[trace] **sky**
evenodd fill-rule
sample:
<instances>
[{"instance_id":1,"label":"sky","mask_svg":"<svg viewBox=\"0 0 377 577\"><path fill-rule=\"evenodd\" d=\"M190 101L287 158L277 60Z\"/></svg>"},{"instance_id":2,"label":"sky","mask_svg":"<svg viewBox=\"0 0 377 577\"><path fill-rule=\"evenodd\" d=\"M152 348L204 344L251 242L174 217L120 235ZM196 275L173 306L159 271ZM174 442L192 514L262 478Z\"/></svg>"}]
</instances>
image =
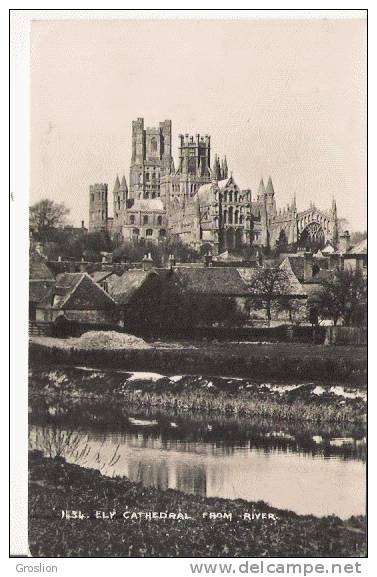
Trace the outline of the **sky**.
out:
<instances>
[{"instance_id":1,"label":"sky","mask_svg":"<svg viewBox=\"0 0 377 577\"><path fill-rule=\"evenodd\" d=\"M98 182L109 183L110 198L116 175L125 175L128 183L131 154L131 121L144 116L146 126L157 126L160 121L171 118L173 154L177 160L178 134L211 134L211 154L227 155L229 169L240 188L250 188L255 198L260 178L272 177L278 207L283 207L296 195L298 210L305 209L312 200L319 208L329 209L333 195L337 201L339 216L347 219L350 230L366 230L366 21L361 19L265 20L101 20L35 21L31 25L31 204L46 197L66 204L71 210L70 219L73 224L88 223L89 185Z\"/></svg>"}]
</instances>

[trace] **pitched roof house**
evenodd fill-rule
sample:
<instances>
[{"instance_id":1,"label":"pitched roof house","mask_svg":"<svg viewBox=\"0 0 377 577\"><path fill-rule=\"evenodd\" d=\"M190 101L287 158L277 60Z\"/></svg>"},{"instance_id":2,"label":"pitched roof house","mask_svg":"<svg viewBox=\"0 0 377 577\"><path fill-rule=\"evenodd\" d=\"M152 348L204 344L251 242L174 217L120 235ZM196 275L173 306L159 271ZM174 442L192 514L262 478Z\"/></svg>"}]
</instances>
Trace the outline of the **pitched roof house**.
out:
<instances>
[{"instance_id":1,"label":"pitched roof house","mask_svg":"<svg viewBox=\"0 0 377 577\"><path fill-rule=\"evenodd\" d=\"M263 296L263 290L265 283L260 281L263 276L265 271L271 270L275 274L274 283L272 290L276 297L286 297L294 299L305 299L307 295L293 271L289 260L285 259L278 268L270 269L266 269L240 268L238 269L243 279L248 286L249 294L253 294L253 296Z\"/></svg>"},{"instance_id":2,"label":"pitched roof house","mask_svg":"<svg viewBox=\"0 0 377 577\"><path fill-rule=\"evenodd\" d=\"M121 276L114 280L109 287L109 293L114 300L119 305L128 305L135 299L146 293L149 285L154 283L158 277L157 273L153 271L145 271L141 269L130 269Z\"/></svg>"},{"instance_id":3,"label":"pitched roof house","mask_svg":"<svg viewBox=\"0 0 377 577\"><path fill-rule=\"evenodd\" d=\"M67 321L71 321L85 325L111 325L115 324L117 318L116 305L113 299L97 284L93 280L87 273L63 273L58 275L54 284L42 300L37 306L36 316L36 320L42 321L53 322L59 317L64 317Z\"/></svg>"},{"instance_id":4,"label":"pitched roof house","mask_svg":"<svg viewBox=\"0 0 377 577\"><path fill-rule=\"evenodd\" d=\"M159 322L161 293L162 289L162 281L164 274L159 274L153 270L131 269L123 273L121 277L115 278L111 277L111 282L108 283L108 291L120 310L120 317L124 326L143 326L155 324ZM165 270L164 273L169 272Z\"/></svg>"},{"instance_id":5,"label":"pitched roof house","mask_svg":"<svg viewBox=\"0 0 377 577\"><path fill-rule=\"evenodd\" d=\"M354 246L350 248L347 252L342 255L344 266L344 268L361 271L365 276L367 273L368 260L367 247L367 239L364 239L358 243Z\"/></svg>"},{"instance_id":6,"label":"pitched roof house","mask_svg":"<svg viewBox=\"0 0 377 577\"><path fill-rule=\"evenodd\" d=\"M195 268L181 266L174 269L174 275L176 280L185 293L198 294L213 296L239 297L248 296L249 292L246 284L237 268L229 267L220 268L215 267Z\"/></svg>"},{"instance_id":7,"label":"pitched roof house","mask_svg":"<svg viewBox=\"0 0 377 577\"><path fill-rule=\"evenodd\" d=\"M35 251L30 254L29 261L29 320L35 320L36 316L36 307L48 293L55 282L55 276L46 264L43 258Z\"/></svg>"}]
</instances>

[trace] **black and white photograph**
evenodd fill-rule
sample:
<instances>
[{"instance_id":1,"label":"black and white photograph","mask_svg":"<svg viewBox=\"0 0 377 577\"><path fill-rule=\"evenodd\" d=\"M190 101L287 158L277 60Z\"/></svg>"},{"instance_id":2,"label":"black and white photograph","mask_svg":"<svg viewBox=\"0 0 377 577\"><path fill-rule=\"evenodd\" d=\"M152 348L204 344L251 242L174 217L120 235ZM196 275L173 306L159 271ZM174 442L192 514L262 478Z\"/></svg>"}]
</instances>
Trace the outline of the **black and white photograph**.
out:
<instances>
[{"instance_id":1,"label":"black and white photograph","mask_svg":"<svg viewBox=\"0 0 377 577\"><path fill-rule=\"evenodd\" d=\"M161 10L156 18L95 18L55 18L53 9L47 18L30 21L30 149L28 309L28 556L35 558L248 558L366 558L367 478L367 11L358 11L357 18L328 9L326 17L305 14L290 18L290 10L258 17L197 16L170 17Z\"/></svg>"}]
</instances>

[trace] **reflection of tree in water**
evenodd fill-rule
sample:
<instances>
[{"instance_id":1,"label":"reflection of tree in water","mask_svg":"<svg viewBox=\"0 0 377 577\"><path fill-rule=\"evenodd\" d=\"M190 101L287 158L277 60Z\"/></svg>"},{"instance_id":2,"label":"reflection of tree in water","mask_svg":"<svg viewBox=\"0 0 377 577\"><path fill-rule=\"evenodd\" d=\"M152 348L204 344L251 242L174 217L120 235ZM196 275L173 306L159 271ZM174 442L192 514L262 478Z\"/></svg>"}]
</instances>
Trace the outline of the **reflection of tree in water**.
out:
<instances>
[{"instance_id":1,"label":"reflection of tree in water","mask_svg":"<svg viewBox=\"0 0 377 577\"><path fill-rule=\"evenodd\" d=\"M206 468L202 465L195 464L194 466L184 463L180 463L177 468L176 473L176 488L187 493L195 494L206 495L207 482L206 477Z\"/></svg>"},{"instance_id":2,"label":"reflection of tree in water","mask_svg":"<svg viewBox=\"0 0 377 577\"><path fill-rule=\"evenodd\" d=\"M201 443L210 444L213 452L220 450L225 454L232 454L234 447L262 448L268 451L278 450L337 456L366 460L365 426L359 424L345 423L341 425L278 421L255 416L252 421L247 417L220 416L215 414L207 415L187 411L161 410L146 409L142 411L133 412L121 403L110 402L104 406L101 400L82 399L74 404L64 401L50 405L39 400L30 399L31 412L30 422L76 428L86 426L93 432L111 433L113 440L118 432L118 442L122 442L125 433L137 433L140 448L154 446L153 439L156 445L168 450L175 441L177 450L199 452ZM130 416L137 419L157 420L158 425L153 427L135 427L127 421ZM349 438L347 443L331 444L334 438Z\"/></svg>"},{"instance_id":3,"label":"reflection of tree in water","mask_svg":"<svg viewBox=\"0 0 377 577\"><path fill-rule=\"evenodd\" d=\"M137 482L141 482L145 486L154 486L164 490L168 489L168 483L169 473L167 464L163 461L133 461L131 456L131 461L128 466L128 475L130 479Z\"/></svg>"}]
</instances>

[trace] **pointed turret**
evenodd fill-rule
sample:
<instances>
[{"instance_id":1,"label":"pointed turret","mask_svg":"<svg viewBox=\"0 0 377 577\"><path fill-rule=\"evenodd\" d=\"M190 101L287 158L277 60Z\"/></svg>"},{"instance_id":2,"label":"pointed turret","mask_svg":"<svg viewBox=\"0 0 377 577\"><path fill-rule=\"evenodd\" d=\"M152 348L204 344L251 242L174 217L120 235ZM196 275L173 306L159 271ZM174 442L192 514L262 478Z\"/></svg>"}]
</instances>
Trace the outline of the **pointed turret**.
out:
<instances>
[{"instance_id":1,"label":"pointed turret","mask_svg":"<svg viewBox=\"0 0 377 577\"><path fill-rule=\"evenodd\" d=\"M120 183L119 179L118 174L116 180L114 187L113 196L113 231L116 238L121 234L122 220L128 193L128 189L125 177L124 175Z\"/></svg>"},{"instance_id":2,"label":"pointed turret","mask_svg":"<svg viewBox=\"0 0 377 577\"><path fill-rule=\"evenodd\" d=\"M335 197L333 197L332 200L332 213L333 217L337 218L337 207Z\"/></svg>"},{"instance_id":3,"label":"pointed turret","mask_svg":"<svg viewBox=\"0 0 377 577\"><path fill-rule=\"evenodd\" d=\"M216 178L217 164L217 154L215 154L214 159L213 165L212 168L212 175L214 179Z\"/></svg>"},{"instance_id":4,"label":"pointed turret","mask_svg":"<svg viewBox=\"0 0 377 577\"><path fill-rule=\"evenodd\" d=\"M215 180L221 180L221 172L220 161L217 155L215 155L215 157L212 172L213 173L212 175Z\"/></svg>"},{"instance_id":5,"label":"pointed turret","mask_svg":"<svg viewBox=\"0 0 377 577\"><path fill-rule=\"evenodd\" d=\"M224 173L223 178L226 179L228 178L228 168L226 156L224 156Z\"/></svg>"},{"instance_id":6,"label":"pointed turret","mask_svg":"<svg viewBox=\"0 0 377 577\"><path fill-rule=\"evenodd\" d=\"M264 196L266 193L266 191L264 183L263 178L261 178L260 183L258 189L257 196L258 200L262 200Z\"/></svg>"},{"instance_id":7,"label":"pointed turret","mask_svg":"<svg viewBox=\"0 0 377 577\"><path fill-rule=\"evenodd\" d=\"M220 169L221 175L221 180L223 180L225 178L224 173L225 173L224 166L224 159L222 159L221 162L221 171Z\"/></svg>"},{"instance_id":8,"label":"pointed turret","mask_svg":"<svg viewBox=\"0 0 377 577\"><path fill-rule=\"evenodd\" d=\"M220 158L218 156L217 161L217 170L218 176L219 178L217 179L221 180L223 178L222 175L222 171L220 162Z\"/></svg>"},{"instance_id":9,"label":"pointed turret","mask_svg":"<svg viewBox=\"0 0 377 577\"><path fill-rule=\"evenodd\" d=\"M332 203L331 213L332 219L331 217L332 223L332 241L335 246L337 245L339 238L338 222L337 213L337 207L335 198L333 196Z\"/></svg>"},{"instance_id":10,"label":"pointed turret","mask_svg":"<svg viewBox=\"0 0 377 577\"><path fill-rule=\"evenodd\" d=\"M296 199L296 195L295 193L293 198L292 205L292 210L295 211L297 210Z\"/></svg>"},{"instance_id":11,"label":"pointed turret","mask_svg":"<svg viewBox=\"0 0 377 577\"><path fill-rule=\"evenodd\" d=\"M124 175L123 174L122 180L120 186L120 187L122 190L126 190L128 193L128 189L126 179Z\"/></svg>"},{"instance_id":12,"label":"pointed turret","mask_svg":"<svg viewBox=\"0 0 377 577\"><path fill-rule=\"evenodd\" d=\"M114 186L113 193L117 193L120 187L120 184L119 177L117 174Z\"/></svg>"},{"instance_id":13,"label":"pointed turret","mask_svg":"<svg viewBox=\"0 0 377 577\"><path fill-rule=\"evenodd\" d=\"M270 195L274 195L275 194L273 186L271 177L269 177L266 189L266 193Z\"/></svg>"},{"instance_id":14,"label":"pointed turret","mask_svg":"<svg viewBox=\"0 0 377 577\"><path fill-rule=\"evenodd\" d=\"M128 188L125 176L123 175L118 192L119 192L119 194L122 198L123 201L126 200L128 193Z\"/></svg>"},{"instance_id":15,"label":"pointed turret","mask_svg":"<svg viewBox=\"0 0 377 577\"><path fill-rule=\"evenodd\" d=\"M275 194L273 186L271 177L269 177L266 189L266 203L267 211L269 215L269 217L274 217L276 214L276 209ZM288 203L287 208L289 211L289 205Z\"/></svg>"}]
</instances>

